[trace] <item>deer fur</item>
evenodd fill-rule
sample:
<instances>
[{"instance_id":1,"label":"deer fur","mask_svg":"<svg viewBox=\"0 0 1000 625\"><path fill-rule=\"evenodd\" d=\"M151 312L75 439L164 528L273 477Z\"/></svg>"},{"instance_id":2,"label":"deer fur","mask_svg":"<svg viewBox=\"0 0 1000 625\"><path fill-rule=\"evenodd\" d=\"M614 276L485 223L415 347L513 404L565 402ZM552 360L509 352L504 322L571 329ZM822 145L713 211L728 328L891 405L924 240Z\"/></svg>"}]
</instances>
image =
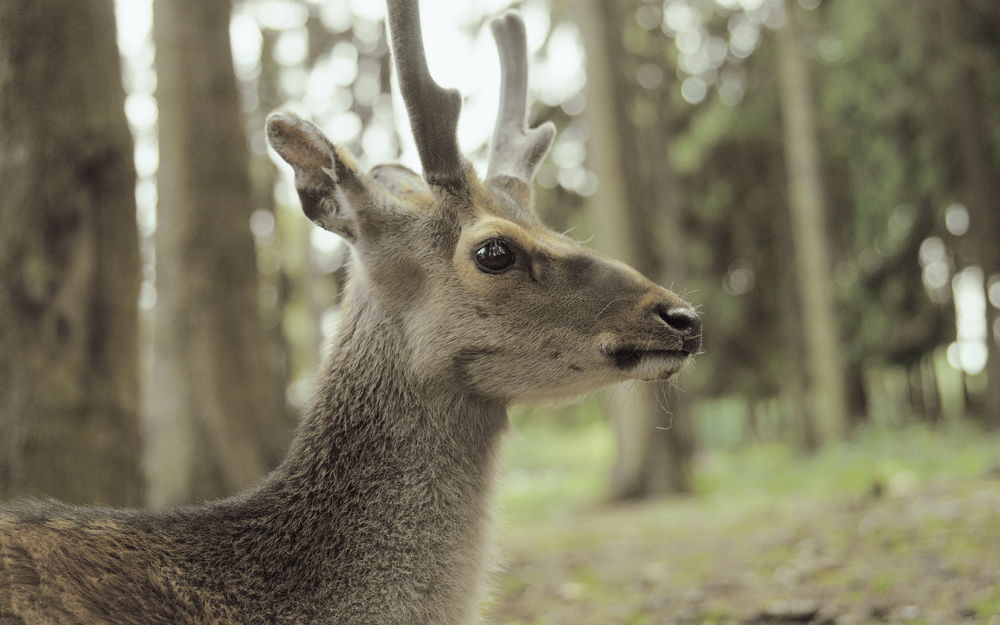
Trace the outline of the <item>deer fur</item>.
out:
<instances>
[{"instance_id":1,"label":"deer fur","mask_svg":"<svg viewBox=\"0 0 1000 625\"><path fill-rule=\"evenodd\" d=\"M419 39L419 15L415 1L389 0L395 58L425 171L423 176L395 164L365 172L310 123L289 114L273 114L268 121L269 142L293 168L304 211L315 223L348 239L355 257L340 327L287 459L256 487L228 499L163 511L85 508L51 501L18 502L0 507L0 625L336 623L341 625L466 624L475 621L488 567L491 499L509 404L571 396L626 379L663 380L675 374L701 347L700 322L684 301L630 269L544 227L531 209L531 179L554 134L550 126L528 129L525 123L526 63L522 23L510 13L493 24L504 61L504 92L487 180L482 181L457 151L453 118L443 127L432 108L434 101L460 102L430 80ZM500 240L516 260L502 272L485 271L477 252L491 240Z\"/></svg>"}]
</instances>

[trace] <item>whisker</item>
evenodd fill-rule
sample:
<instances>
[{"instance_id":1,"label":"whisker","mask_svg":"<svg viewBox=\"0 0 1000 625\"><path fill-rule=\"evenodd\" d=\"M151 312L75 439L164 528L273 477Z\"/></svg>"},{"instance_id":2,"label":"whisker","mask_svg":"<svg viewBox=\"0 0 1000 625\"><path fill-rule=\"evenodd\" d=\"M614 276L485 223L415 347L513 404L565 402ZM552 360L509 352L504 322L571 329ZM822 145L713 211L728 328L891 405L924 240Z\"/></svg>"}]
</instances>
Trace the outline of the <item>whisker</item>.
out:
<instances>
[{"instance_id":1,"label":"whisker","mask_svg":"<svg viewBox=\"0 0 1000 625\"><path fill-rule=\"evenodd\" d=\"M666 387L662 384L655 384L653 395L659 409L668 417L668 421L666 427L660 426L656 426L656 430L671 430L674 416L672 411L668 408L669 403L668 399L669 387ZM661 391L663 395L661 398Z\"/></svg>"},{"instance_id":2,"label":"whisker","mask_svg":"<svg viewBox=\"0 0 1000 625\"><path fill-rule=\"evenodd\" d=\"M687 393L686 388L681 385L681 381L680 376L676 376L670 380L670 381L674 389L679 393Z\"/></svg>"}]
</instances>

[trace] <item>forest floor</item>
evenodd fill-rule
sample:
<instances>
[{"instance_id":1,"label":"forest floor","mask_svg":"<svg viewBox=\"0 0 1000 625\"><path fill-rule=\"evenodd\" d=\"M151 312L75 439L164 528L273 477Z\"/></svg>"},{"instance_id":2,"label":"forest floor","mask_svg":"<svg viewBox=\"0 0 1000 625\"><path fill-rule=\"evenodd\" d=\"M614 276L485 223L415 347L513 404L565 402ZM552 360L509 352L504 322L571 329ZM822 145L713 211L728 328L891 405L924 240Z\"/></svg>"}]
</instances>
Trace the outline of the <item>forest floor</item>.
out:
<instances>
[{"instance_id":1,"label":"forest floor","mask_svg":"<svg viewBox=\"0 0 1000 625\"><path fill-rule=\"evenodd\" d=\"M490 621L501 625L722 624L760 625L963 624L1000 625L1000 443L997 439L967 432L942 435L921 431L877 434L859 443L806 460L769 448L732 455L708 468L698 495L649 503L613 506L588 504L569 498L565 510L536 509L508 491L504 496L514 508L500 537L504 566L497 576Z\"/></svg>"}]
</instances>

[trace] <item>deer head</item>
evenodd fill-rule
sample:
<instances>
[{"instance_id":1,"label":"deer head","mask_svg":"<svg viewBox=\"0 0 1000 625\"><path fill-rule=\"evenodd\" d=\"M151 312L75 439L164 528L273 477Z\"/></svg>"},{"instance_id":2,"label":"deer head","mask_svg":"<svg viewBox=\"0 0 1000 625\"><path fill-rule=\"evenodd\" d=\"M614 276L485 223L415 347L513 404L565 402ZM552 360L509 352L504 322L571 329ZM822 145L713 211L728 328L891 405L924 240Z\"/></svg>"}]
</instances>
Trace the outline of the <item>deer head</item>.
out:
<instances>
[{"instance_id":1,"label":"deer head","mask_svg":"<svg viewBox=\"0 0 1000 625\"><path fill-rule=\"evenodd\" d=\"M556 133L552 123L527 128L527 53L523 21L511 12L491 22L503 66L501 100L485 180L481 180L457 147L457 123L462 101L458 91L441 88L429 74L423 49L418 6L414 0L388 0L388 17L396 69L423 170L422 176L400 165L380 165L365 174L347 151L332 144L316 126L291 114L273 113L266 123L270 144L294 169L296 186L305 214L316 224L349 240L355 253L349 299L398 335L398 356L406 370L422 380L505 402L570 396L625 379L663 380L678 372L701 347L701 324L696 313L681 299L630 268L545 227L532 210L532 180Z\"/></svg>"}]
</instances>

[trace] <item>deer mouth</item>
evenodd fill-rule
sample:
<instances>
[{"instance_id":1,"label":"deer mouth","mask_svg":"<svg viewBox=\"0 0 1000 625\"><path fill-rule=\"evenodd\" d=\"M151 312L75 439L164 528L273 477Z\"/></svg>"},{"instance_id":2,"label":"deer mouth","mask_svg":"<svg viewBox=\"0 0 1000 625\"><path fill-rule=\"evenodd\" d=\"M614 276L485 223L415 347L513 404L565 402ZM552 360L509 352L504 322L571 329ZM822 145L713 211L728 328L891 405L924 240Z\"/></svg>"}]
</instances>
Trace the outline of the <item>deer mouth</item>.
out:
<instances>
[{"instance_id":1,"label":"deer mouth","mask_svg":"<svg viewBox=\"0 0 1000 625\"><path fill-rule=\"evenodd\" d=\"M625 371L629 371L648 361L660 361L665 365L664 369L673 369L672 373L679 369L687 360L691 356L691 352L684 349L651 349L632 346L621 346L605 352L616 368Z\"/></svg>"}]
</instances>

